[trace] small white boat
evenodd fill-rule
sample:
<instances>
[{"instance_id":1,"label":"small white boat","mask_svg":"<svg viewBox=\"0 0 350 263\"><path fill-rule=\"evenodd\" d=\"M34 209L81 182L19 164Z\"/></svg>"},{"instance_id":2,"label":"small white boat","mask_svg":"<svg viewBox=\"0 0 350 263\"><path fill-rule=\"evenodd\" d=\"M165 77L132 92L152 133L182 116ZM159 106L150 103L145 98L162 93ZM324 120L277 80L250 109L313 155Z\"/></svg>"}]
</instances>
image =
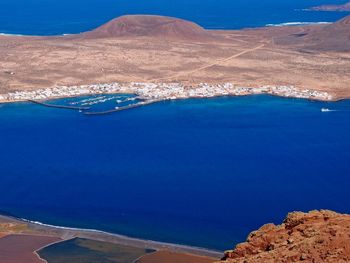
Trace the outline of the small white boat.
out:
<instances>
[{"instance_id":1,"label":"small white boat","mask_svg":"<svg viewBox=\"0 0 350 263\"><path fill-rule=\"evenodd\" d=\"M321 112L331 112L331 110L327 108L323 108L322 107Z\"/></svg>"}]
</instances>

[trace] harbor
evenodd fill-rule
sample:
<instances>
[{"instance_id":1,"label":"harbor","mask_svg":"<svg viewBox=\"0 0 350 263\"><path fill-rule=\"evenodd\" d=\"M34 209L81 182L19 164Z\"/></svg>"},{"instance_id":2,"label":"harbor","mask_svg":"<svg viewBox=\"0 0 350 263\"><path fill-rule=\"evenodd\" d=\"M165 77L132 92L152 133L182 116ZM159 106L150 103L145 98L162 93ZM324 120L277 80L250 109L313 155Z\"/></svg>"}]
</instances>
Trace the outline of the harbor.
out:
<instances>
[{"instance_id":1,"label":"harbor","mask_svg":"<svg viewBox=\"0 0 350 263\"><path fill-rule=\"evenodd\" d=\"M140 107L148 105L161 101L162 100L149 100L147 101L143 101L128 105L119 107L115 107L115 109L103 111L95 112L84 112L84 115L90 116L103 115L111 114L117 112L123 111Z\"/></svg>"},{"instance_id":2,"label":"harbor","mask_svg":"<svg viewBox=\"0 0 350 263\"><path fill-rule=\"evenodd\" d=\"M89 95L108 94L134 94L143 101L154 101L171 100L191 98L205 98L225 96L240 96L262 94L268 94L276 96L324 101L333 101L335 98L327 92L313 90L311 89L301 89L294 86L288 86L266 85L258 87L244 87L235 85L231 83L215 84L201 83L197 85L186 85L179 83L141 83L137 82L125 83L116 83L105 83L89 85L73 86L59 86L51 88L41 89L29 91L18 91L6 94L0 94L0 102L4 103L26 101L42 101L61 98L65 98Z\"/></svg>"},{"instance_id":3,"label":"harbor","mask_svg":"<svg viewBox=\"0 0 350 263\"><path fill-rule=\"evenodd\" d=\"M81 111L88 110L91 108L89 107L80 107L72 106L60 105L50 104L40 101L32 100L28 100L29 102L43 106L53 108L65 109L76 110Z\"/></svg>"}]
</instances>

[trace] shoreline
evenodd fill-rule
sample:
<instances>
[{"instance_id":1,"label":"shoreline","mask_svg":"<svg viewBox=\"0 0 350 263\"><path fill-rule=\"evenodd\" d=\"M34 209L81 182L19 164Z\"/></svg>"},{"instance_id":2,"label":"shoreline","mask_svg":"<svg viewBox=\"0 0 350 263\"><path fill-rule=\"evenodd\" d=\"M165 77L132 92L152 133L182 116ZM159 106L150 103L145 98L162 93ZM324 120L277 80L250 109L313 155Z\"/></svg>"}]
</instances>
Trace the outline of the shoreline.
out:
<instances>
[{"instance_id":1,"label":"shoreline","mask_svg":"<svg viewBox=\"0 0 350 263\"><path fill-rule=\"evenodd\" d=\"M133 94L146 103L154 101L160 102L161 101L185 99L198 98L209 98L229 96L235 97L253 95L269 95L287 98L293 98L317 101L332 102L343 100L346 98L336 97L327 92L308 89L302 89L292 86L284 86L268 85L256 87L246 87L236 86L232 83L214 84L201 83L197 85L186 86L180 83L137 83L133 82L125 84L113 82L115 83L105 83L76 86L64 86L28 91L20 91L4 94L0 94L0 104L14 103L19 102L39 102L52 100L85 96L117 94Z\"/></svg>"},{"instance_id":2,"label":"shoreline","mask_svg":"<svg viewBox=\"0 0 350 263\"><path fill-rule=\"evenodd\" d=\"M53 236L62 238L62 242L74 238L84 238L99 241L140 248L146 248L153 249L157 251L161 251L164 250L172 252L217 258L221 258L224 252L210 249L193 246L156 241L138 238L130 237L123 235L104 231L95 229L89 229L68 227L52 225L13 216L0 214L0 219L8 220L14 222L23 223L27 224L32 234L40 235Z\"/></svg>"}]
</instances>

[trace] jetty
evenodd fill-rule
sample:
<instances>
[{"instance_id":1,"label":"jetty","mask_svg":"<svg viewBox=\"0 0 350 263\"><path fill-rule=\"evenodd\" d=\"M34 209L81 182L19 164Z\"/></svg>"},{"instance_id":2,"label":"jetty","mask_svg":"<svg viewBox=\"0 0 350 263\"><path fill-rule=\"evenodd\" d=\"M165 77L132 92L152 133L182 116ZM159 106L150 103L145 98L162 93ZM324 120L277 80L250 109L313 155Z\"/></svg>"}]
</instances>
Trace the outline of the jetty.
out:
<instances>
[{"instance_id":1,"label":"jetty","mask_svg":"<svg viewBox=\"0 0 350 263\"><path fill-rule=\"evenodd\" d=\"M98 112L85 112L82 114L91 116L96 115L105 115L126 110L131 109L148 105L158 102L163 101L162 99L158 99L156 100L152 100L144 101L133 104L132 104L125 106L120 107L110 110Z\"/></svg>"},{"instance_id":2,"label":"jetty","mask_svg":"<svg viewBox=\"0 0 350 263\"><path fill-rule=\"evenodd\" d=\"M35 100L28 100L29 102L43 106L52 108L67 109L73 110L77 110L81 111L88 110L91 108L89 107L84 107L74 106L60 105L50 104L43 102Z\"/></svg>"},{"instance_id":3,"label":"jetty","mask_svg":"<svg viewBox=\"0 0 350 263\"><path fill-rule=\"evenodd\" d=\"M40 102L52 99L71 97L75 97L102 94L133 94L142 99L147 101L152 100L169 100L193 98L207 98L223 96L240 96L262 94L268 94L277 96L299 98L326 101L333 101L334 99L332 95L326 92L308 89L302 89L291 86L284 86L266 85L254 87L248 87L238 86L231 83L214 84L202 83L190 86L187 86L181 83L144 83L140 82L120 83L112 82L114 83L105 83L76 86L59 86L50 88L27 91L18 91L6 94L0 94L0 102L15 102L32 100L36 102Z\"/></svg>"}]
</instances>

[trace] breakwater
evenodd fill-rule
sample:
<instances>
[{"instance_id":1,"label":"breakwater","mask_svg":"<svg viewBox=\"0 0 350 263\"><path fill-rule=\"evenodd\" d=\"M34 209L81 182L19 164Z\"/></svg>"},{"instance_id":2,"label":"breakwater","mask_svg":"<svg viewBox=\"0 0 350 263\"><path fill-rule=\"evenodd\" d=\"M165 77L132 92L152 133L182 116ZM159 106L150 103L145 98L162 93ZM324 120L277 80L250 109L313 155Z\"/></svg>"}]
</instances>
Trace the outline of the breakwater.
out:
<instances>
[{"instance_id":1,"label":"breakwater","mask_svg":"<svg viewBox=\"0 0 350 263\"><path fill-rule=\"evenodd\" d=\"M196 98L207 98L223 96L237 96L263 94L267 94L285 97L300 98L324 101L332 101L337 99L327 92L308 89L300 89L293 86L267 85L256 87L245 87L237 86L232 83L215 84L201 83L190 87L180 83L138 83L134 82L120 84L122 83L104 83L88 85L74 86L62 86L31 91L21 91L5 94L0 94L0 102L10 102L34 100L39 101L60 98L102 94L134 94L146 100L158 100Z\"/></svg>"},{"instance_id":2,"label":"breakwater","mask_svg":"<svg viewBox=\"0 0 350 263\"><path fill-rule=\"evenodd\" d=\"M131 109L148 105L158 102L163 101L160 99L158 100L154 100L144 101L129 105L120 107L116 107L115 109L105 111L97 112L84 112L84 115L90 115L88 116L99 115L104 115L111 114L117 112L126 110Z\"/></svg>"},{"instance_id":3,"label":"breakwater","mask_svg":"<svg viewBox=\"0 0 350 263\"><path fill-rule=\"evenodd\" d=\"M72 106L60 105L50 104L42 102L35 100L28 100L29 102L43 106L53 108L65 109L76 110L81 110L81 111L85 110L89 110L91 108L89 107Z\"/></svg>"}]
</instances>

